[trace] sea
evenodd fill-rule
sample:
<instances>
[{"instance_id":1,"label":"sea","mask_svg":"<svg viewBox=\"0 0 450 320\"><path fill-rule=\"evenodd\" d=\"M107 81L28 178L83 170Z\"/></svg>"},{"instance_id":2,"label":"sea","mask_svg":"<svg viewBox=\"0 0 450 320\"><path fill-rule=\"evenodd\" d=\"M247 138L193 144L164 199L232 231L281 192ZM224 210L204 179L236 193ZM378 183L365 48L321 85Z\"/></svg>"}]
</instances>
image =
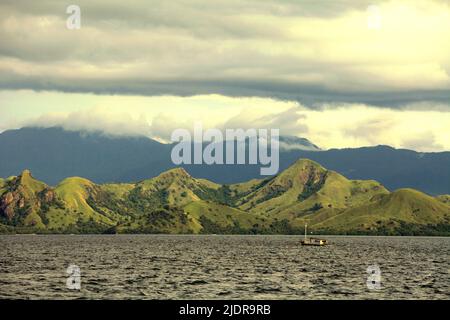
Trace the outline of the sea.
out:
<instances>
[{"instance_id":1,"label":"sea","mask_svg":"<svg viewBox=\"0 0 450 320\"><path fill-rule=\"evenodd\" d=\"M331 245L321 247L301 246L302 236L254 235L0 235L0 299L135 299L213 299L228 300L251 299L286 299L291 300L330 299L450 299L450 237L380 237L358 236L323 236Z\"/></svg>"}]
</instances>

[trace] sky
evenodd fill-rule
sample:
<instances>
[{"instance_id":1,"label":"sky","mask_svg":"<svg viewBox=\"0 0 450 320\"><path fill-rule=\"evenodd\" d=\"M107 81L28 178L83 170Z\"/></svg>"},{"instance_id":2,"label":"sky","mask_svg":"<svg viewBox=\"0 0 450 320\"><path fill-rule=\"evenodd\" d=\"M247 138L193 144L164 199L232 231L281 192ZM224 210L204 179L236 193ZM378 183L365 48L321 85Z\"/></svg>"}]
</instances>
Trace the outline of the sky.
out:
<instances>
[{"instance_id":1,"label":"sky","mask_svg":"<svg viewBox=\"0 0 450 320\"><path fill-rule=\"evenodd\" d=\"M450 22L450 0L369 1L361 0L217 0L127 1L1 0L0 8L0 131L32 125L41 127L62 126L69 130L99 130L112 135L145 135L166 142L175 128L192 128L194 122L201 121L206 128L279 128L281 134L305 137L323 149L355 147L383 144L420 151L450 151ZM81 29L71 30L66 27L66 7L75 3L81 8Z\"/></svg>"}]
</instances>

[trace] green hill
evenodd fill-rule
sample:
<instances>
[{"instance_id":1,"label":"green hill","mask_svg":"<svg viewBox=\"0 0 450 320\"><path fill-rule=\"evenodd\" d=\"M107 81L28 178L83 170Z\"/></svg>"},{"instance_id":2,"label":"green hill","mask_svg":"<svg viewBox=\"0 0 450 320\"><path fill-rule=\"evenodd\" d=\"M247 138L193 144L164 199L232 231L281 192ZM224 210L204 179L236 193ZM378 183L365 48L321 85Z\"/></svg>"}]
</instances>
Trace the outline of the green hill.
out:
<instances>
[{"instance_id":1,"label":"green hill","mask_svg":"<svg viewBox=\"0 0 450 320\"><path fill-rule=\"evenodd\" d=\"M253 192L243 197L238 204L241 209L267 216L292 219L322 210L334 211L334 209L343 209L360 205L366 202L375 195L389 193L382 185L375 181L369 181L349 180L336 172L327 170L312 160L300 159L290 167L274 178L261 182L259 186L255 188Z\"/></svg>"},{"instance_id":2,"label":"green hill","mask_svg":"<svg viewBox=\"0 0 450 320\"><path fill-rule=\"evenodd\" d=\"M96 202L92 201L99 190L103 188L107 188L107 185L103 186L99 186L86 179L78 177L72 177L64 180L54 189L59 198L63 200L65 204L63 212L59 211L52 211L50 214L50 227L57 228L62 228L78 224L78 228L83 229L82 224L90 224L94 227L101 229L105 229L116 223L116 214L113 213L109 214L95 209L90 205Z\"/></svg>"},{"instance_id":3,"label":"green hill","mask_svg":"<svg viewBox=\"0 0 450 320\"><path fill-rule=\"evenodd\" d=\"M134 183L108 184L96 184L84 178L73 177L63 180L54 188L36 180L27 169L18 176L0 180L0 233L23 232L58 233L256 233L302 233L304 224L309 224L309 230L315 233L346 234L373 234L450 235L450 196L444 195L434 198L416 190L404 189L390 192L378 182L370 180L351 180L310 160L301 159L275 177L230 185L221 185L202 179L196 179L180 168L169 170L154 178Z\"/></svg>"},{"instance_id":4,"label":"green hill","mask_svg":"<svg viewBox=\"0 0 450 320\"><path fill-rule=\"evenodd\" d=\"M413 189L401 189L392 193L381 195L374 197L367 203L357 207L348 209L337 215L324 220L315 224L314 227L318 229L333 230L334 232L349 233L370 233L397 234L410 233L416 229L416 233L421 230L425 235L428 228L430 233L436 229L442 228L447 230L450 223L450 206L440 202L434 198Z\"/></svg>"}]
</instances>

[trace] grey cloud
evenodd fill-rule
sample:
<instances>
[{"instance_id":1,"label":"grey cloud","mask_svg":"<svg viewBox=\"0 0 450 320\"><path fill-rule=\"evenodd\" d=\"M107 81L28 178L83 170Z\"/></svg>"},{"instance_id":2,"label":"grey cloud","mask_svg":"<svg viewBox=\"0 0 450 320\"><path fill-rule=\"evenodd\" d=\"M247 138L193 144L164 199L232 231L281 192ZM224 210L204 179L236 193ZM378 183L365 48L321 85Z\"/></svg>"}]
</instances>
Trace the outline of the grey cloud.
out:
<instances>
[{"instance_id":1,"label":"grey cloud","mask_svg":"<svg viewBox=\"0 0 450 320\"><path fill-rule=\"evenodd\" d=\"M367 76L348 74L346 63L321 60L321 51L312 56L300 57L284 52L280 46L290 47L291 34L270 18L321 17L335 17L353 10L364 10L372 1L338 1L326 4L314 1L295 1L223 0L211 2L198 0L152 1L118 1L98 2L83 0L76 2L82 9L82 28L78 31L65 30L65 9L69 2L49 0L38 1L6 0L0 4L0 89L23 89L121 94L155 95L170 94L184 96L213 93L235 96L258 96L300 101L308 107L315 108L323 102L356 102L397 107L416 101L444 102L450 100L450 88L413 88L409 90L392 88ZM249 19L246 15L259 15L262 19ZM46 19L50 19L51 27L45 27ZM94 66L97 71L88 71Z\"/></svg>"},{"instance_id":2,"label":"grey cloud","mask_svg":"<svg viewBox=\"0 0 450 320\"><path fill-rule=\"evenodd\" d=\"M189 78L161 81L146 81L142 79L128 78L124 80L120 79L63 79L48 77L29 76L25 77L0 69L0 88L13 90L28 89L39 91L58 91L70 93L81 93L135 95L151 96L162 95L192 96L202 94L220 94L235 97L255 96L273 98L283 100L298 101L307 108L320 109L324 107L324 103L331 103L331 105L340 106L344 103L362 103L379 107L402 109L430 110L449 111L450 91L442 90L419 90L412 92L399 92L387 91L374 93L365 91L354 93L330 91L324 88L307 85L296 85L280 82L276 83L266 80L231 80L221 79L201 80Z\"/></svg>"},{"instance_id":3,"label":"grey cloud","mask_svg":"<svg viewBox=\"0 0 450 320\"><path fill-rule=\"evenodd\" d=\"M287 0L279 1L243 0L218 0L214 1L194 0L161 1L151 0L130 0L125 2L121 0L95 1L85 0L77 0L76 4L88 9L91 18L98 19L103 18L145 20L154 12L163 12L170 15L173 11L190 8L207 13L220 13L224 15L228 15L237 13L246 13L265 12L281 16L324 16L331 17L341 14L346 11L354 9L364 9L375 2L372 0L362 0L354 1L350 0L330 1L325 0L309 1ZM49 0L34 1L21 0L3 0L2 5L10 9L30 14L34 14L43 15L45 14L60 15L60 8L65 8L69 5L75 3L71 1ZM381 3L386 1L377 0L376 3Z\"/></svg>"}]
</instances>

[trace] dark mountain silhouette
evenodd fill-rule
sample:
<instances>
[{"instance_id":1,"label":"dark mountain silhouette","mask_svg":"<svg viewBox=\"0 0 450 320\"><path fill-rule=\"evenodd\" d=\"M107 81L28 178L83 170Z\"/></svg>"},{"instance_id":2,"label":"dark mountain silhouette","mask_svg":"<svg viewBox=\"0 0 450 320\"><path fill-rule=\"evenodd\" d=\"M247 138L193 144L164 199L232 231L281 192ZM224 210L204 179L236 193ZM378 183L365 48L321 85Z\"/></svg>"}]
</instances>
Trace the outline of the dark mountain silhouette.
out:
<instances>
[{"instance_id":1,"label":"dark mountain silhouette","mask_svg":"<svg viewBox=\"0 0 450 320\"><path fill-rule=\"evenodd\" d=\"M143 137L111 137L98 133L72 132L57 128L23 128L18 130L9 130L0 134L0 177L7 177L18 173L29 168L37 178L51 185L55 185L64 178L70 176L82 176L97 183L138 181L150 177L156 176L162 172L174 167L170 158L171 146ZM280 155L280 172L300 158L313 159L331 170L337 171L350 179L375 179L391 190L402 188L414 188L433 195L450 193L450 152L423 153L384 146L318 151L317 147L307 140L289 138L284 140L292 145L303 144L315 151L303 150L295 147L281 150ZM191 175L201 178L205 178L218 183L228 184L246 181L255 178L260 178L260 165L185 165L184 167Z\"/></svg>"},{"instance_id":2,"label":"dark mountain silhouette","mask_svg":"<svg viewBox=\"0 0 450 320\"><path fill-rule=\"evenodd\" d=\"M7 177L28 168L32 171L35 176L49 184L55 185L67 176L82 176L99 183L114 181L127 181L138 180L143 177L154 176L171 167L170 156L171 147L143 137L110 137L97 133L88 133L65 131L60 128L39 129L35 128L23 128L19 130L10 130L0 134L0 176ZM146 172L138 172L142 167L146 167Z\"/></svg>"}]
</instances>

